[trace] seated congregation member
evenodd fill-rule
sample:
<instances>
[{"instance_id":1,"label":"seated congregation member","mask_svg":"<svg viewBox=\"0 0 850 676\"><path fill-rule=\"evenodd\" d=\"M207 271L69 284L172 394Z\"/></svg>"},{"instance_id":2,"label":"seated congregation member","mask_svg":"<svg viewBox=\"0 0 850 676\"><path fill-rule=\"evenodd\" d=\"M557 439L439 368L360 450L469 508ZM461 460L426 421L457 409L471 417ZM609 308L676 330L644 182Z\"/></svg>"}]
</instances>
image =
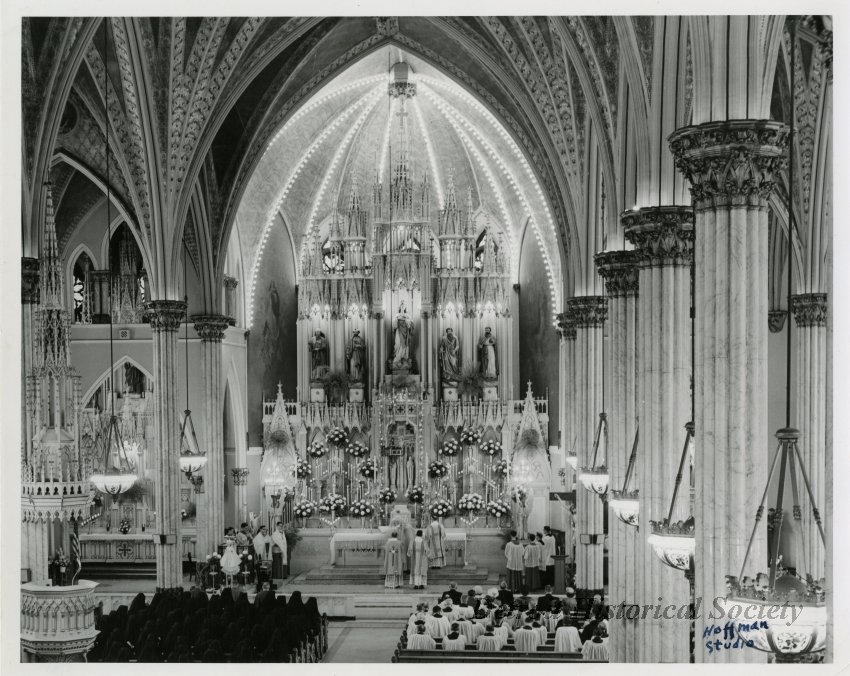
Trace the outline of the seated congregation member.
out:
<instances>
[{"instance_id":1,"label":"seated congregation member","mask_svg":"<svg viewBox=\"0 0 850 676\"><path fill-rule=\"evenodd\" d=\"M515 605L521 610L526 610L534 605L534 601L529 595L529 588L526 584L521 587L521 593L519 597L515 598Z\"/></svg>"},{"instance_id":2,"label":"seated congregation member","mask_svg":"<svg viewBox=\"0 0 850 676\"><path fill-rule=\"evenodd\" d=\"M422 620L423 626L427 610L427 604L418 603L415 610L410 616L408 622L408 635L412 634L415 630L417 620Z\"/></svg>"},{"instance_id":3,"label":"seated congregation member","mask_svg":"<svg viewBox=\"0 0 850 676\"><path fill-rule=\"evenodd\" d=\"M445 591L440 598L440 602L448 598L452 601L453 604L460 604L462 596L461 592L458 591L456 583L452 582L449 587L449 590Z\"/></svg>"},{"instance_id":4,"label":"seated congregation member","mask_svg":"<svg viewBox=\"0 0 850 676\"><path fill-rule=\"evenodd\" d=\"M558 627L555 632L555 652L581 652L582 643L578 631L576 627L567 625Z\"/></svg>"},{"instance_id":5,"label":"seated congregation member","mask_svg":"<svg viewBox=\"0 0 850 676\"><path fill-rule=\"evenodd\" d=\"M467 591L467 593L462 599L462 604L464 604L472 609L473 613L477 610L480 603L480 601L476 596L474 589L471 589Z\"/></svg>"},{"instance_id":6,"label":"seated congregation member","mask_svg":"<svg viewBox=\"0 0 850 676\"><path fill-rule=\"evenodd\" d=\"M502 645L507 645L508 639L514 637L515 633L510 624L503 621L500 617L493 626L494 628L494 632L500 639Z\"/></svg>"},{"instance_id":7,"label":"seated congregation member","mask_svg":"<svg viewBox=\"0 0 850 676\"><path fill-rule=\"evenodd\" d=\"M460 632L458 623L452 623L450 633L443 638L443 650L448 651L465 651L466 639Z\"/></svg>"},{"instance_id":8,"label":"seated congregation member","mask_svg":"<svg viewBox=\"0 0 850 676\"><path fill-rule=\"evenodd\" d=\"M504 644L499 636L494 633L494 627L491 625L487 625L482 635L478 637L477 644L478 651L500 651Z\"/></svg>"},{"instance_id":9,"label":"seated congregation member","mask_svg":"<svg viewBox=\"0 0 850 676\"><path fill-rule=\"evenodd\" d=\"M416 621L416 631L412 635L408 634L407 650L436 650L436 644L432 636L428 634L423 620Z\"/></svg>"},{"instance_id":10,"label":"seated congregation member","mask_svg":"<svg viewBox=\"0 0 850 676\"><path fill-rule=\"evenodd\" d=\"M501 581L498 593L498 599L501 603L509 606L513 605L514 601L514 597L513 593L508 588L507 581Z\"/></svg>"},{"instance_id":11,"label":"seated congregation member","mask_svg":"<svg viewBox=\"0 0 850 676\"><path fill-rule=\"evenodd\" d=\"M548 635L548 631L546 627L541 623L542 617L540 613L535 613L532 617L532 627L537 631L540 636L541 641L541 645L545 643L547 639Z\"/></svg>"},{"instance_id":12,"label":"seated congregation member","mask_svg":"<svg viewBox=\"0 0 850 676\"><path fill-rule=\"evenodd\" d=\"M590 640L594 635L599 623L598 619L592 618L585 621L579 631L581 641L584 643Z\"/></svg>"},{"instance_id":13,"label":"seated congregation member","mask_svg":"<svg viewBox=\"0 0 850 676\"><path fill-rule=\"evenodd\" d=\"M591 605L588 608L585 613L585 619L593 618L598 619L604 614L607 614L600 594L594 594Z\"/></svg>"},{"instance_id":14,"label":"seated congregation member","mask_svg":"<svg viewBox=\"0 0 850 676\"><path fill-rule=\"evenodd\" d=\"M541 643L540 634L532 625L529 619L525 624L514 632L514 644L517 652L535 652Z\"/></svg>"},{"instance_id":15,"label":"seated congregation member","mask_svg":"<svg viewBox=\"0 0 850 676\"><path fill-rule=\"evenodd\" d=\"M448 634L451 630L451 626L448 620L443 616L439 605L435 605L432 610L432 613L426 617L425 622L428 633L434 638L440 638Z\"/></svg>"},{"instance_id":16,"label":"seated congregation member","mask_svg":"<svg viewBox=\"0 0 850 676\"><path fill-rule=\"evenodd\" d=\"M272 605L274 604L274 594L271 590L271 586L268 581L264 581L262 584L261 590L257 593L254 599L254 605L258 607Z\"/></svg>"},{"instance_id":17,"label":"seated congregation member","mask_svg":"<svg viewBox=\"0 0 850 676\"><path fill-rule=\"evenodd\" d=\"M462 617L466 619L470 619L474 617L475 613L475 610L473 606L468 605L465 601L467 597L464 597L460 605L456 609L459 617Z\"/></svg>"},{"instance_id":18,"label":"seated congregation member","mask_svg":"<svg viewBox=\"0 0 850 676\"><path fill-rule=\"evenodd\" d=\"M458 611L452 603L451 599L446 598L441 604L442 608L442 612L445 618L451 623L457 619L458 615Z\"/></svg>"},{"instance_id":19,"label":"seated congregation member","mask_svg":"<svg viewBox=\"0 0 850 676\"><path fill-rule=\"evenodd\" d=\"M536 607L538 611L543 612L550 610L552 606L553 602L557 601L556 597L552 593L552 587L548 585L545 588L545 593L537 599Z\"/></svg>"},{"instance_id":20,"label":"seated congregation member","mask_svg":"<svg viewBox=\"0 0 850 676\"><path fill-rule=\"evenodd\" d=\"M542 552L542 548L538 545L534 534L529 534L529 543L525 548L523 559L525 570L525 584L528 589L533 591L540 587L539 568Z\"/></svg>"},{"instance_id":21,"label":"seated congregation member","mask_svg":"<svg viewBox=\"0 0 850 676\"><path fill-rule=\"evenodd\" d=\"M471 645L476 643L479 636L483 634L485 630L485 626L464 618L458 620L457 624L458 624L461 632L465 637L467 645Z\"/></svg>"}]
</instances>

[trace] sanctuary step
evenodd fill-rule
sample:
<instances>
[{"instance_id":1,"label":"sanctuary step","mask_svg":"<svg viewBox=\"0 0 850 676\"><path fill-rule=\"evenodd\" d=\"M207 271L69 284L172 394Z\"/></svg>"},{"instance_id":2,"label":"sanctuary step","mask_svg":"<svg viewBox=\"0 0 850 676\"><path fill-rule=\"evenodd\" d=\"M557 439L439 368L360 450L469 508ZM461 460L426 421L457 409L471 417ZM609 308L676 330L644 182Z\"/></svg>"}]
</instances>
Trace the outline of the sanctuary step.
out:
<instances>
[{"instance_id":1,"label":"sanctuary step","mask_svg":"<svg viewBox=\"0 0 850 676\"><path fill-rule=\"evenodd\" d=\"M84 561L81 576L87 579L97 580L110 579L156 579L156 566L155 561L143 562L104 562Z\"/></svg>"},{"instance_id":2,"label":"sanctuary step","mask_svg":"<svg viewBox=\"0 0 850 676\"><path fill-rule=\"evenodd\" d=\"M377 566L338 566L326 565L312 570L303 575L300 579L309 584L340 584L363 585L378 585L383 586L384 574ZM464 590L476 585L494 584L498 583L498 575L491 577L488 569L475 566L447 567L439 569L432 569L428 571L428 581L429 587L447 585L451 582L456 582L459 589ZM406 576L405 582L409 581ZM407 584L405 589L410 588Z\"/></svg>"}]
</instances>

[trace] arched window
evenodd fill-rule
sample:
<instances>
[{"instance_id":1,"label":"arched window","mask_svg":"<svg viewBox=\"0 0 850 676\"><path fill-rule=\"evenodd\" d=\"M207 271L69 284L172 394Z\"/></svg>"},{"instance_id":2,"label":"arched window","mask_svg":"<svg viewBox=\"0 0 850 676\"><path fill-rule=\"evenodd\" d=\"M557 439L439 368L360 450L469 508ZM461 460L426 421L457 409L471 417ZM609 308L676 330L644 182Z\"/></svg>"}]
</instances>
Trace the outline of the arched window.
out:
<instances>
[{"instance_id":1,"label":"arched window","mask_svg":"<svg viewBox=\"0 0 850 676\"><path fill-rule=\"evenodd\" d=\"M81 252L74 264L72 284L73 312L73 319L74 323L91 323L91 313L88 284L89 280L89 274L92 269L92 265L91 260L86 252Z\"/></svg>"}]
</instances>

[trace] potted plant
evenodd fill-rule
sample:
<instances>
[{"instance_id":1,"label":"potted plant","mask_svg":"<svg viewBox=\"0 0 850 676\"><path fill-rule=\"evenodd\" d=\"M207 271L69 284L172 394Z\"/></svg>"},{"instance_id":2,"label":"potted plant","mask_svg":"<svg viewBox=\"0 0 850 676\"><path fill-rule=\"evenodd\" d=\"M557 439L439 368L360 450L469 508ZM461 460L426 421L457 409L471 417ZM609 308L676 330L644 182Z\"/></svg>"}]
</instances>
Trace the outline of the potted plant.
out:
<instances>
[{"instance_id":1,"label":"potted plant","mask_svg":"<svg viewBox=\"0 0 850 676\"><path fill-rule=\"evenodd\" d=\"M349 376L344 370L333 370L326 373L322 380L325 389L326 395L330 403L343 403L347 396L349 385Z\"/></svg>"},{"instance_id":2,"label":"potted plant","mask_svg":"<svg viewBox=\"0 0 850 676\"><path fill-rule=\"evenodd\" d=\"M462 400L466 401L477 400L481 395L483 391L483 378L477 368L474 364L467 364L463 369L458 380L457 390Z\"/></svg>"}]
</instances>

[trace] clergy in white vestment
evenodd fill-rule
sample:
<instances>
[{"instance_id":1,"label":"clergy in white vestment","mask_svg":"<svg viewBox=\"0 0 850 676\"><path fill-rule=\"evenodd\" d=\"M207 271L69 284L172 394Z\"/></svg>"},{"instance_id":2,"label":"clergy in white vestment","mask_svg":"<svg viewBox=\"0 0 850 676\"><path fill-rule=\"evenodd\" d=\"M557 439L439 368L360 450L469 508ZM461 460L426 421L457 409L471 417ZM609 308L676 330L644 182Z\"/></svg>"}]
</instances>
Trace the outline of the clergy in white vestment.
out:
<instances>
[{"instance_id":1,"label":"clergy in white vestment","mask_svg":"<svg viewBox=\"0 0 850 676\"><path fill-rule=\"evenodd\" d=\"M456 622L460 626L460 630L466 639L467 645L475 644L479 636L483 634L485 630L484 626L471 621L467 619L460 619Z\"/></svg>"},{"instance_id":2,"label":"clergy in white vestment","mask_svg":"<svg viewBox=\"0 0 850 676\"><path fill-rule=\"evenodd\" d=\"M525 586L531 591L538 589L540 587L539 572L539 568L542 552L542 548L536 541L535 534L529 534L529 543L526 547L524 552L525 578Z\"/></svg>"},{"instance_id":3,"label":"clergy in white vestment","mask_svg":"<svg viewBox=\"0 0 850 676\"><path fill-rule=\"evenodd\" d=\"M439 606L435 606L432 610L432 614L428 615L425 620L426 624L426 629L433 638L440 638L450 633L451 627L450 623L442 614Z\"/></svg>"},{"instance_id":4,"label":"clergy in white vestment","mask_svg":"<svg viewBox=\"0 0 850 676\"><path fill-rule=\"evenodd\" d=\"M513 637L515 633L513 629L507 624L502 622L494 626L494 631L495 635L499 637L502 645L507 645L509 638Z\"/></svg>"},{"instance_id":5,"label":"clergy in white vestment","mask_svg":"<svg viewBox=\"0 0 850 676\"><path fill-rule=\"evenodd\" d=\"M522 627L514 632L514 644L517 652L535 652L541 641L539 632L529 624L526 624Z\"/></svg>"},{"instance_id":6,"label":"clergy in white vestment","mask_svg":"<svg viewBox=\"0 0 850 676\"><path fill-rule=\"evenodd\" d=\"M288 557L286 537L282 522L277 522L275 529L271 534L272 552L272 559L273 563L272 570L272 577L275 579L283 579L288 577Z\"/></svg>"},{"instance_id":7,"label":"clergy in white vestment","mask_svg":"<svg viewBox=\"0 0 850 676\"><path fill-rule=\"evenodd\" d=\"M541 645L545 643L548 637L548 631L546 627L540 622L540 617L539 612L535 617L532 623L532 627L537 631L540 636L541 641Z\"/></svg>"},{"instance_id":8,"label":"clergy in white vestment","mask_svg":"<svg viewBox=\"0 0 850 676\"><path fill-rule=\"evenodd\" d=\"M384 572L385 576L385 587L393 589L399 587L403 582L403 556L401 543L397 538L397 532L392 532L391 536L388 540L385 546Z\"/></svg>"},{"instance_id":9,"label":"clergy in white vestment","mask_svg":"<svg viewBox=\"0 0 850 676\"><path fill-rule=\"evenodd\" d=\"M444 651L465 651L466 639L460 632L458 624L454 623L452 625L450 633L445 637L444 637L442 642Z\"/></svg>"},{"instance_id":10,"label":"clergy in white vestment","mask_svg":"<svg viewBox=\"0 0 850 676\"><path fill-rule=\"evenodd\" d=\"M430 567L435 568L441 568L446 565L446 551L445 547L446 533L445 529L441 523L435 518L428 527L425 533L425 538L428 544L429 550L428 554Z\"/></svg>"},{"instance_id":11,"label":"clergy in white vestment","mask_svg":"<svg viewBox=\"0 0 850 676\"><path fill-rule=\"evenodd\" d=\"M515 531L512 532L513 539L505 545L505 553L507 561L507 586L514 592L519 592L522 586L524 562L523 557L524 551L524 547L519 541Z\"/></svg>"},{"instance_id":12,"label":"clergy in white vestment","mask_svg":"<svg viewBox=\"0 0 850 676\"><path fill-rule=\"evenodd\" d=\"M500 651L504 644L500 636L496 635L493 631L492 625L488 625L484 633L478 637L477 646L479 651Z\"/></svg>"},{"instance_id":13,"label":"clergy in white vestment","mask_svg":"<svg viewBox=\"0 0 850 676\"><path fill-rule=\"evenodd\" d=\"M556 629L555 636L555 652L581 652L582 645L577 628L573 626L561 626Z\"/></svg>"},{"instance_id":14,"label":"clergy in white vestment","mask_svg":"<svg viewBox=\"0 0 850 676\"><path fill-rule=\"evenodd\" d=\"M427 584L427 577L429 549L428 543L423 536L422 530L417 530L416 535L410 543L407 554L411 561L410 576L410 582L414 587L414 589L424 589Z\"/></svg>"},{"instance_id":15,"label":"clergy in white vestment","mask_svg":"<svg viewBox=\"0 0 850 676\"><path fill-rule=\"evenodd\" d=\"M258 565L264 560L268 558L268 548L271 543L271 538L267 535L267 526L262 526L256 535L253 539L253 547L257 558L255 562Z\"/></svg>"},{"instance_id":16,"label":"clergy in white vestment","mask_svg":"<svg viewBox=\"0 0 850 676\"><path fill-rule=\"evenodd\" d=\"M424 623L417 626L416 633L408 635L407 650L436 650L436 644L434 640L426 631Z\"/></svg>"},{"instance_id":17,"label":"clergy in white vestment","mask_svg":"<svg viewBox=\"0 0 850 676\"><path fill-rule=\"evenodd\" d=\"M473 608L467 605L462 603L457 608L458 616L466 619L470 619L474 617L475 613Z\"/></svg>"}]
</instances>

